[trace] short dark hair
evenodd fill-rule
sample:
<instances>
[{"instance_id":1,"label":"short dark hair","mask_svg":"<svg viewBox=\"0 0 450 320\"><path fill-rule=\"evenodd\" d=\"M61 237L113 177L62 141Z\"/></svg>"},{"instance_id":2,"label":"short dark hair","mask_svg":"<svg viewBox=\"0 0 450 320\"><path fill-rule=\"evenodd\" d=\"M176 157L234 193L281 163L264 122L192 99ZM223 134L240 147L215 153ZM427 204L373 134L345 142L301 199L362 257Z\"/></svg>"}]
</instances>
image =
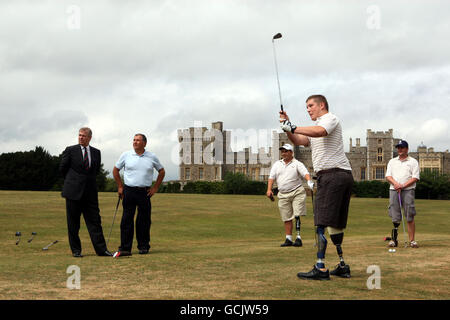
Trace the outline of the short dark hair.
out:
<instances>
[{"instance_id":1,"label":"short dark hair","mask_svg":"<svg viewBox=\"0 0 450 320\"><path fill-rule=\"evenodd\" d=\"M135 134L135 136L141 136L143 141L146 143L147 143L147 139L145 135L140 133L136 133L138 134Z\"/></svg>"},{"instance_id":2,"label":"short dark hair","mask_svg":"<svg viewBox=\"0 0 450 320\"><path fill-rule=\"evenodd\" d=\"M311 99L315 99L314 100L319 103L324 103L326 109L328 112L328 103L326 97L322 95L310 95L306 100L306 102Z\"/></svg>"},{"instance_id":3,"label":"short dark hair","mask_svg":"<svg viewBox=\"0 0 450 320\"><path fill-rule=\"evenodd\" d=\"M92 137L92 130L88 127L83 127L79 129L79 132L82 131L86 133L88 133L86 134L90 137Z\"/></svg>"}]
</instances>

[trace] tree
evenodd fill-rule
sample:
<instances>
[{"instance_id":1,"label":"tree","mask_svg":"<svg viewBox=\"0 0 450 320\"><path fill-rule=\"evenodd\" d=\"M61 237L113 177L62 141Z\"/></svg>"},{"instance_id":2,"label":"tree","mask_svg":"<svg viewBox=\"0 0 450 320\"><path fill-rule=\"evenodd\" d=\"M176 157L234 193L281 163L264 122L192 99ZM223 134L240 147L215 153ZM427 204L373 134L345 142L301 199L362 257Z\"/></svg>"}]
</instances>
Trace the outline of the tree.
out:
<instances>
[{"instance_id":1,"label":"tree","mask_svg":"<svg viewBox=\"0 0 450 320\"><path fill-rule=\"evenodd\" d=\"M58 165L59 167L59 157L51 156L43 147L37 146L35 150L24 152L5 153L0 155L0 189L19 190L50 190L57 182L59 178Z\"/></svg>"},{"instance_id":2,"label":"tree","mask_svg":"<svg viewBox=\"0 0 450 320\"><path fill-rule=\"evenodd\" d=\"M420 180L416 183L416 198L423 199L438 199L445 200L450 199L450 177L449 175L430 172L421 172L420 176Z\"/></svg>"}]
</instances>

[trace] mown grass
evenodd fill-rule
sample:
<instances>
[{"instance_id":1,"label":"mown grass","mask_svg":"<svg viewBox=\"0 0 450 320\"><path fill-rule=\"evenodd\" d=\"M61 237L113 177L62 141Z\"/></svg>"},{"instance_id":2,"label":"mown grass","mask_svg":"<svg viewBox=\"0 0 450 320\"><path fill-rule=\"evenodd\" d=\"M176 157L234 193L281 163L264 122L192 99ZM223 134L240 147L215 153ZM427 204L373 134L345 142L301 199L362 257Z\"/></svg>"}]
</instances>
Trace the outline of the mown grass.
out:
<instances>
[{"instance_id":1,"label":"mown grass","mask_svg":"<svg viewBox=\"0 0 450 320\"><path fill-rule=\"evenodd\" d=\"M398 248L396 253L388 253L383 237L389 235L392 225L387 214L387 199L352 199L348 226L343 244L344 256L352 271L352 279L335 278L325 282L299 280L295 275L300 271L309 271L315 261L314 231L310 197L307 202L308 215L302 218L302 235L304 246L300 248L280 248L279 244L284 241L283 228L276 204L261 196L166 194L157 194L152 201L151 254L139 255L135 250L132 257L115 259L95 256L84 222L80 231L84 257L80 259L71 257L67 239L65 203L58 192L30 192L0 191L0 217L2 250L0 254L0 299L258 299L389 299L450 299L449 267L450 223L450 201L416 200L417 214L416 220L418 249ZM109 234L117 198L115 193L101 193L99 199L105 237ZM70 290L66 287L67 267L76 264L81 269L81 290ZM366 268L371 265L378 265L381 271L381 289L369 290L366 283L370 275ZM111 252L119 247L121 210L118 212L109 246ZM326 259L327 266L332 268L338 261L334 245L329 241ZM55 240L60 241L48 251L42 251L42 247ZM15 231L21 231L23 235L19 245L15 245ZM31 243L27 243L32 231L39 233ZM398 238L403 241L402 229Z\"/></svg>"}]
</instances>

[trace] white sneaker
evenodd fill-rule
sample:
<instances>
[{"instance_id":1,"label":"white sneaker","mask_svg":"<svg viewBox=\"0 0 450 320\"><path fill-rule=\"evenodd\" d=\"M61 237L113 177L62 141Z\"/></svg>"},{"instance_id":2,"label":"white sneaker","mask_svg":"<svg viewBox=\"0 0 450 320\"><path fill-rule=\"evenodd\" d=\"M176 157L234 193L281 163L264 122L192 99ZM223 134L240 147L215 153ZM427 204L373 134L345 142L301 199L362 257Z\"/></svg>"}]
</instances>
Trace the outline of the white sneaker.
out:
<instances>
[{"instance_id":1,"label":"white sneaker","mask_svg":"<svg viewBox=\"0 0 450 320\"><path fill-rule=\"evenodd\" d=\"M413 241L410 242L411 249L412 248L418 248L419 247L417 242L413 240Z\"/></svg>"},{"instance_id":2,"label":"white sneaker","mask_svg":"<svg viewBox=\"0 0 450 320\"><path fill-rule=\"evenodd\" d=\"M398 246L398 242L393 240L390 240L388 244L388 247L396 247Z\"/></svg>"}]
</instances>

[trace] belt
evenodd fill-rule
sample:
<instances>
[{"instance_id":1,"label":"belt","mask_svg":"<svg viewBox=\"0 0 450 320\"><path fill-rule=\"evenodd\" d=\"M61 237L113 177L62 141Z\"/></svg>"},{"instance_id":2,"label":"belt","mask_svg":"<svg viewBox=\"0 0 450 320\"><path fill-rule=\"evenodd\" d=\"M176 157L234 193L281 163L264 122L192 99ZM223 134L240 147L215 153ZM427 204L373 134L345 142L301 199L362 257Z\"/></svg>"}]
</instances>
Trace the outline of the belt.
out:
<instances>
[{"instance_id":1,"label":"belt","mask_svg":"<svg viewBox=\"0 0 450 320\"><path fill-rule=\"evenodd\" d=\"M347 170L339 168L330 168L332 169L328 169L322 170L318 172L317 171L317 175L320 175L328 173L337 172L341 172L350 173L350 174L352 173L351 170Z\"/></svg>"},{"instance_id":2,"label":"belt","mask_svg":"<svg viewBox=\"0 0 450 320\"><path fill-rule=\"evenodd\" d=\"M138 191L146 191L151 187L136 187L125 185L125 189L126 188Z\"/></svg>"}]
</instances>

